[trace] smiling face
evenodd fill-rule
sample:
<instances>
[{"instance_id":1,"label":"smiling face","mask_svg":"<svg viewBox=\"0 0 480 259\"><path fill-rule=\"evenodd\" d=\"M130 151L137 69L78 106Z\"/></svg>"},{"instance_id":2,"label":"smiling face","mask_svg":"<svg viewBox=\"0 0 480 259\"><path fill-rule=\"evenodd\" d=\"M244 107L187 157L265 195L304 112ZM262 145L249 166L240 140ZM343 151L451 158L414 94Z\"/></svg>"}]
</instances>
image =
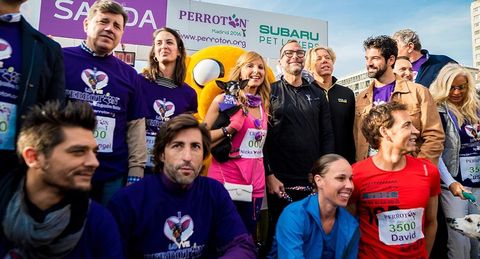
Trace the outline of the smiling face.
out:
<instances>
[{"instance_id":1,"label":"smiling face","mask_svg":"<svg viewBox=\"0 0 480 259\"><path fill-rule=\"evenodd\" d=\"M295 76L300 75L302 70L304 66L304 55L305 53L300 45L296 42L290 42L283 47L280 62L283 71L288 74L295 75ZM304 53L299 56L299 52Z\"/></svg>"},{"instance_id":2,"label":"smiling face","mask_svg":"<svg viewBox=\"0 0 480 259\"><path fill-rule=\"evenodd\" d=\"M175 39L174 35L167 31L160 31L157 35L154 40L154 54L159 63L167 64L170 63L174 63L179 55L179 51L176 39Z\"/></svg>"},{"instance_id":3,"label":"smiling face","mask_svg":"<svg viewBox=\"0 0 480 259\"><path fill-rule=\"evenodd\" d=\"M408 80L409 81L413 81L413 72L412 65L410 62L410 61L403 59L397 59L395 63L394 69L394 73L395 73L404 79Z\"/></svg>"},{"instance_id":4,"label":"smiling face","mask_svg":"<svg viewBox=\"0 0 480 259\"><path fill-rule=\"evenodd\" d=\"M385 130L384 135L381 142L386 141L395 149L399 150L401 154L405 154L416 151L416 141L417 137L420 133L413 125L410 117L407 111L401 110L391 112L394 119L394 122L391 128Z\"/></svg>"},{"instance_id":5,"label":"smiling face","mask_svg":"<svg viewBox=\"0 0 480 259\"><path fill-rule=\"evenodd\" d=\"M38 154L37 159L36 170L34 170L39 176L43 185L52 187L62 191L72 190L81 191L89 191L91 187L91 179L95 170L100 165L96 157L97 145L95 140L91 131L78 127L63 127L64 141L55 147L47 158L44 154Z\"/></svg>"},{"instance_id":6,"label":"smiling face","mask_svg":"<svg viewBox=\"0 0 480 259\"><path fill-rule=\"evenodd\" d=\"M190 128L179 131L176 135L165 147L164 152L160 155L160 159L164 164L163 170L167 177L173 182L185 187L193 182L200 172L203 165L203 153L202 136L200 130L196 128Z\"/></svg>"},{"instance_id":7,"label":"smiling face","mask_svg":"<svg viewBox=\"0 0 480 259\"><path fill-rule=\"evenodd\" d=\"M366 66L368 74L368 77L378 79L384 75L384 74L393 63L394 62L390 63L391 59L386 60L382 55L380 49L374 48L370 48L366 50L365 58L366 62Z\"/></svg>"},{"instance_id":8,"label":"smiling face","mask_svg":"<svg viewBox=\"0 0 480 259\"><path fill-rule=\"evenodd\" d=\"M258 58L249 62L242 66L241 70L240 71L240 79L242 80L249 79L247 87L247 89L253 90L257 89L260 85L262 85L265 79L265 66L262 60Z\"/></svg>"},{"instance_id":9,"label":"smiling face","mask_svg":"<svg viewBox=\"0 0 480 259\"><path fill-rule=\"evenodd\" d=\"M448 98L449 102L450 102L458 106L462 105L465 98L466 92L467 94L468 82L467 77L463 75L457 75L453 81L450 90Z\"/></svg>"},{"instance_id":10,"label":"smiling face","mask_svg":"<svg viewBox=\"0 0 480 259\"><path fill-rule=\"evenodd\" d=\"M319 49L315 52L317 57L315 63L315 73L320 76L327 76L332 75L333 71L333 60L329 53L324 49Z\"/></svg>"},{"instance_id":11,"label":"smiling face","mask_svg":"<svg viewBox=\"0 0 480 259\"><path fill-rule=\"evenodd\" d=\"M92 16L90 20L88 18L84 20L84 30L87 35L86 43L89 48L99 55L103 55L111 53L113 50L119 43L122 37L124 30L124 20L122 14L105 13L98 11Z\"/></svg>"},{"instance_id":12,"label":"smiling face","mask_svg":"<svg viewBox=\"0 0 480 259\"><path fill-rule=\"evenodd\" d=\"M328 202L335 206L340 206L344 207L348 204L348 200L352 193L354 188L352 178L352 169L349 163L344 159L340 159L330 163L328 167L327 171L323 176L319 175L315 175L314 178L319 194Z\"/></svg>"}]
</instances>

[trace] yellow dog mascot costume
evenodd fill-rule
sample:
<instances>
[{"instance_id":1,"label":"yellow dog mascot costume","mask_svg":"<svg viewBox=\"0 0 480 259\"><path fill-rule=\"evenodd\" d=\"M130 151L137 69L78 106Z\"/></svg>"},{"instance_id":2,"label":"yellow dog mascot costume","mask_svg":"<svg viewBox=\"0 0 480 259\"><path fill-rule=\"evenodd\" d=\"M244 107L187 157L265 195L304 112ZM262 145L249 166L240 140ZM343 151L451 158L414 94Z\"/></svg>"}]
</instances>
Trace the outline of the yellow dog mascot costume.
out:
<instances>
[{"instance_id":1,"label":"yellow dog mascot costume","mask_svg":"<svg viewBox=\"0 0 480 259\"><path fill-rule=\"evenodd\" d=\"M228 81L232 69L235 65L237 60L242 54L246 52L244 49L238 47L223 45L213 45L200 50L195 53L187 59L187 72L185 82L189 85L196 91L198 100L198 113L194 115L202 122L211 103L216 96L222 93L222 91L215 82L216 79L224 82ZM266 80L272 83L275 79L272 70L267 67ZM208 157L202 175L206 175L210 161Z\"/></svg>"}]
</instances>

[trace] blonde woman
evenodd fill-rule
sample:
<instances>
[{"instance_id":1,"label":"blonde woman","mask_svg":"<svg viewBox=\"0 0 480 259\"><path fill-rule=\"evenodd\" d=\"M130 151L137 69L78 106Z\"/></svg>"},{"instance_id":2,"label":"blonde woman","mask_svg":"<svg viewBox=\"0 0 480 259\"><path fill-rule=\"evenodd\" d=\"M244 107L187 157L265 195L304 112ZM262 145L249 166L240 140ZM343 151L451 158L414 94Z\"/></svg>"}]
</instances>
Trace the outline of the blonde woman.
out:
<instances>
[{"instance_id":1,"label":"blonde woman","mask_svg":"<svg viewBox=\"0 0 480 259\"><path fill-rule=\"evenodd\" d=\"M253 189L251 202L234 200L237 209L250 233L254 235L265 188L265 177L262 151L267 132L270 86L266 78L266 63L259 53L251 51L243 54L239 57L229 79L237 81L248 80L247 86L239 92L237 100L238 104L243 106L249 112L245 115L241 109L230 117L230 124L226 127L210 130L213 146L225 138L231 137L232 143L231 157L228 161L221 163L213 158L208 172L208 176L222 182L244 185L252 185ZM214 99L207 112L205 120L209 130L218 117L220 112L219 106L228 99L225 94L220 94Z\"/></svg>"},{"instance_id":2,"label":"blonde woman","mask_svg":"<svg viewBox=\"0 0 480 259\"><path fill-rule=\"evenodd\" d=\"M443 183L441 198L442 205L446 218L453 218L462 217L467 214L478 213L478 209L466 201L462 192L471 192L478 200L480 196L480 120L479 116L480 106L473 78L467 70L458 64L450 63L441 69L435 81L431 84L430 89L433 98L437 105L445 132L445 147L438 165ZM471 239L448 228L448 241L447 245L449 258L477 258L478 248L478 240Z\"/></svg>"}]
</instances>

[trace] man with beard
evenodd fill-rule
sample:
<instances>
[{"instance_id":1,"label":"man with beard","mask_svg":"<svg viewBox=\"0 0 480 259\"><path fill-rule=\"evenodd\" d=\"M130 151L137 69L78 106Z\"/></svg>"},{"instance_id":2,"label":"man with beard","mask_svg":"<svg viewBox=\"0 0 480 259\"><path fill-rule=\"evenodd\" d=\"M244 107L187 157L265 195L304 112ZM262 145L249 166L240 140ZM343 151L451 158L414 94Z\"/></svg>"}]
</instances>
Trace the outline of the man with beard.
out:
<instances>
[{"instance_id":1,"label":"man with beard","mask_svg":"<svg viewBox=\"0 0 480 259\"><path fill-rule=\"evenodd\" d=\"M412 150L413 155L423 158L426 158L436 165L443 150L444 134L439 115L437 111L436 106L428 90L420 85L404 80L393 72L393 68L397 55L398 50L396 42L390 37L382 34L381 36L368 38L364 43L366 66L369 78L375 78L368 87L357 96L356 102L354 128L354 134L356 149L356 159L359 161L375 154L377 150L371 147L361 132L361 125L363 120L373 106L379 105L391 101L395 101L406 105L413 124L419 130L419 138L416 139L417 150Z\"/></svg>"},{"instance_id":2,"label":"man with beard","mask_svg":"<svg viewBox=\"0 0 480 259\"><path fill-rule=\"evenodd\" d=\"M306 56L306 61L305 66L309 72L313 74L314 80L312 84L320 88L325 95L329 105L332 122L333 131L335 138L335 153L341 155L352 165L355 161L355 149L352 130L353 126L355 110L355 96L352 90L337 83L337 78L333 76L334 65L336 58L335 52L329 47L318 46L309 50Z\"/></svg>"},{"instance_id":3,"label":"man with beard","mask_svg":"<svg viewBox=\"0 0 480 259\"><path fill-rule=\"evenodd\" d=\"M66 73L66 95L69 100L89 101L97 116L97 127L95 131L95 135L98 145L99 158L100 165L93 179L92 197L105 205L114 193L125 185L139 180L143 177L146 160L145 119L147 112L141 93L140 77L134 69L112 55L113 50L119 43L123 35L128 16L122 5L114 1L106 0L97 0L90 8L88 15L84 22L84 30L87 36L85 41L79 46L64 49Z\"/></svg>"},{"instance_id":4,"label":"man with beard","mask_svg":"<svg viewBox=\"0 0 480 259\"><path fill-rule=\"evenodd\" d=\"M407 154L416 149L415 140L419 132L414 126L406 105L394 102L390 102L373 107L363 120L361 130L371 147L378 149L378 153L353 165L353 176L354 190L349 202L352 209L359 216L360 228L360 241L358 255L359 259L370 258L384 259L395 258L427 258L432 249L437 227L436 215L440 190L440 177L436 166L426 159L422 158L415 158Z\"/></svg>"},{"instance_id":5,"label":"man with beard","mask_svg":"<svg viewBox=\"0 0 480 259\"><path fill-rule=\"evenodd\" d=\"M28 169L16 170L0 176L0 258L122 258L120 237L117 226L108 210L88 198L88 192L91 187L91 178L99 164L96 157L97 147L93 134L96 123L95 114L89 105L84 103L70 103L64 108L57 102L48 102L42 106L34 106L24 119L17 144L17 153Z\"/></svg>"},{"instance_id":6,"label":"man with beard","mask_svg":"<svg viewBox=\"0 0 480 259\"><path fill-rule=\"evenodd\" d=\"M18 135L21 125L21 117L28 111L31 106L51 100L59 100L63 102L65 98L63 57L60 45L33 28L22 16L20 12L20 5L27 0L0 0L0 166L0 174L8 172L19 166L19 160L15 152Z\"/></svg>"},{"instance_id":7,"label":"man with beard","mask_svg":"<svg viewBox=\"0 0 480 259\"><path fill-rule=\"evenodd\" d=\"M398 52L399 56L407 56L412 63L413 80L417 83L422 85L427 88L429 88L431 83L435 80L440 70L447 64L451 62L457 63L456 61L445 55L434 55L429 53L427 49L422 49L420 39L416 32L410 29L403 29L394 33L393 37L396 41L398 45Z\"/></svg>"},{"instance_id":8,"label":"man with beard","mask_svg":"<svg viewBox=\"0 0 480 259\"><path fill-rule=\"evenodd\" d=\"M267 243L267 249L270 247L278 218L283 210L290 202L300 200L312 193L312 185L309 174L315 160L325 154L334 152L334 136L332 130L329 105L321 89L312 85L301 76L304 65L305 52L296 40L290 40L280 49L280 64L284 73L281 79L271 85L269 128L264 150L264 158L268 195L269 231Z\"/></svg>"},{"instance_id":9,"label":"man with beard","mask_svg":"<svg viewBox=\"0 0 480 259\"><path fill-rule=\"evenodd\" d=\"M211 140L209 131L190 114L182 114L164 123L156 137L153 152L154 166L154 174L146 176L143 180L120 191L113 197L108 206L119 225L126 257L129 258L256 258L255 247L251 236L246 229L226 189L217 181L207 177L199 176L204 160L210 152Z\"/></svg>"}]
</instances>

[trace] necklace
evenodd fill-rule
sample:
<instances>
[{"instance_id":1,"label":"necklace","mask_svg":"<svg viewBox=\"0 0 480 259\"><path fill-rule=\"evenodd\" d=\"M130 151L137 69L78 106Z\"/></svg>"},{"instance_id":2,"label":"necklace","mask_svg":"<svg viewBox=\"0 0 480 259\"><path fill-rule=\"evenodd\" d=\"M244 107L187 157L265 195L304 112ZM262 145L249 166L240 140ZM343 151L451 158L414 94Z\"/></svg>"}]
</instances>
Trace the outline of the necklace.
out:
<instances>
[{"instance_id":1,"label":"necklace","mask_svg":"<svg viewBox=\"0 0 480 259\"><path fill-rule=\"evenodd\" d=\"M253 122L256 129L258 129L260 130L255 133L255 140L258 142L262 140L264 135L265 134L261 131L262 127L263 111L261 105L260 107L260 118L254 119L254 121Z\"/></svg>"}]
</instances>

